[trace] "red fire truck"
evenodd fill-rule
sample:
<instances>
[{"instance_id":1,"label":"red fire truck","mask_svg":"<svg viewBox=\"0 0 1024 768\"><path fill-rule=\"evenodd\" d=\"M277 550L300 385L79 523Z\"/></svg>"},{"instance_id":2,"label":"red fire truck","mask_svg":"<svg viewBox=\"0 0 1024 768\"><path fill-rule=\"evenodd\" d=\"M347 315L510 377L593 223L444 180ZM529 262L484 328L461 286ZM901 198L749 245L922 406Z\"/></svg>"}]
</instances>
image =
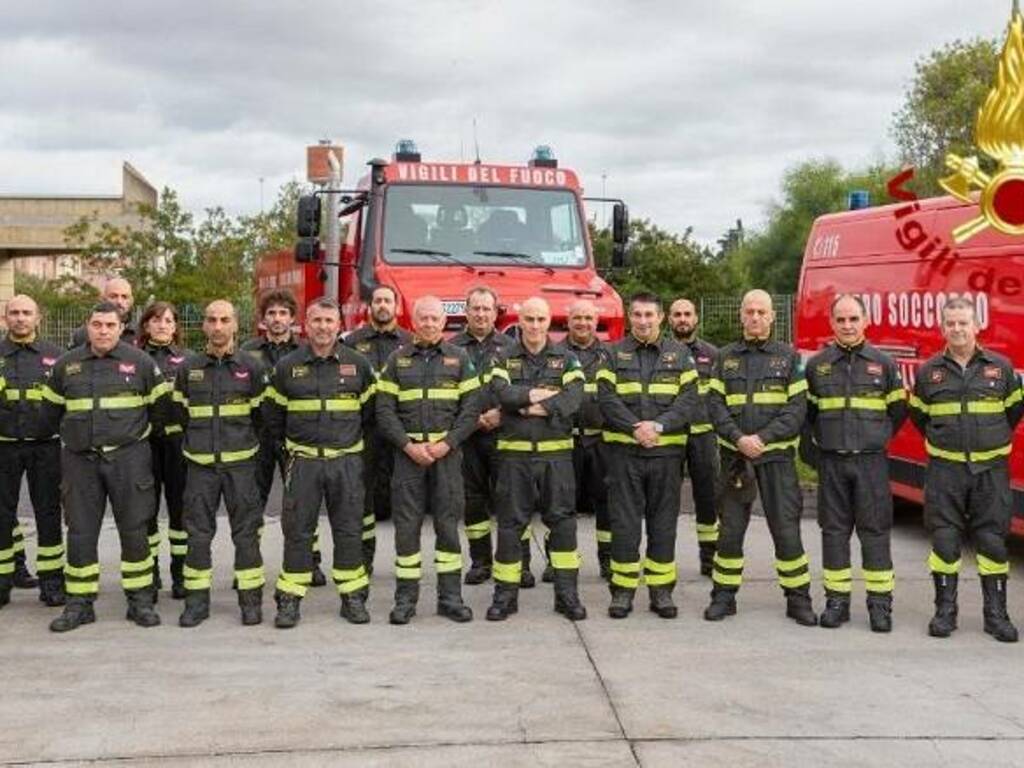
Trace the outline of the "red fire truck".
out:
<instances>
[{"instance_id":1,"label":"red fire truck","mask_svg":"<svg viewBox=\"0 0 1024 768\"><path fill-rule=\"evenodd\" d=\"M942 305L951 298L960 296L972 299L978 312L981 344L1009 358L1019 372L1024 366L1024 241L989 228L956 246L951 231L978 216L978 206L943 197L821 216L813 225L806 247L800 279L796 325L797 346L806 359L830 339L829 304L838 292L856 293L864 300L870 319L869 340L897 359L908 387L912 387L918 365L944 347L940 331ZM908 422L893 439L890 450L891 485L894 495L921 503L925 458L922 438ZM1024 535L1024 426L1016 431L1011 462L1014 509L1013 532Z\"/></svg>"},{"instance_id":2,"label":"red fire truck","mask_svg":"<svg viewBox=\"0 0 1024 768\"><path fill-rule=\"evenodd\" d=\"M450 333L465 325L465 296L469 288L486 283L500 296L498 326L503 331L516 324L520 302L531 296L541 296L551 304L553 336L565 334L567 309L576 299L591 299L600 309L599 336L614 339L623 335L624 316L621 298L597 273L584 212L582 190L575 172L559 167L549 147L538 147L529 163L521 166L474 163L423 162L413 143L403 139L391 160L370 160L369 171L354 190L343 191L339 216L343 224L339 252L327 253L320 240L321 199L330 189L300 199L296 251L265 255L257 269L257 288L290 287L303 305L336 286L345 330L365 323L368 298L374 286L387 283L399 293L398 321L408 327L413 301L429 293L443 299ZM628 229L628 212L621 200L586 198L612 204L614 264L622 264Z\"/></svg>"}]
</instances>

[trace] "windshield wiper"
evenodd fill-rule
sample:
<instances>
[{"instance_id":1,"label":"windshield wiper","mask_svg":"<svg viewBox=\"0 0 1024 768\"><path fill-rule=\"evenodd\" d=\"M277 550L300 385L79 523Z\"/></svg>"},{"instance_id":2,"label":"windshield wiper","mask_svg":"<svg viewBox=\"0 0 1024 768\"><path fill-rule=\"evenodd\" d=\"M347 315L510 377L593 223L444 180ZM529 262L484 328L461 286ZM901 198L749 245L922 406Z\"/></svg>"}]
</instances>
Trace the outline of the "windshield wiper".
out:
<instances>
[{"instance_id":1,"label":"windshield wiper","mask_svg":"<svg viewBox=\"0 0 1024 768\"><path fill-rule=\"evenodd\" d=\"M545 270L547 274L555 274L555 270L547 264L537 260L534 255L520 252L508 251L476 250L478 251L473 251L474 255L492 256L506 258L513 258L533 266L539 267Z\"/></svg>"},{"instance_id":2,"label":"windshield wiper","mask_svg":"<svg viewBox=\"0 0 1024 768\"><path fill-rule=\"evenodd\" d=\"M473 266L453 256L450 252L438 250L422 248L390 248L388 252L433 256L438 261L445 259L475 274L476 270Z\"/></svg>"}]
</instances>

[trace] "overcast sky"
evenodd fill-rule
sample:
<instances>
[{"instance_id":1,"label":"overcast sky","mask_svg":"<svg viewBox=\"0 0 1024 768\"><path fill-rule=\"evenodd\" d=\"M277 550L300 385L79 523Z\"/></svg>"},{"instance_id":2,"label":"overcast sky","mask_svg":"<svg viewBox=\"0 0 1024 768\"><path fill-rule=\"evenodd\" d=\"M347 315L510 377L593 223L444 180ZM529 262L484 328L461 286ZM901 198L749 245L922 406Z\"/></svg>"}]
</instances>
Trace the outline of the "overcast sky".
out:
<instances>
[{"instance_id":1,"label":"overcast sky","mask_svg":"<svg viewBox=\"0 0 1024 768\"><path fill-rule=\"evenodd\" d=\"M268 205L281 182L304 177L304 146L326 136L346 145L345 184L354 185L367 158L390 154L398 137L415 138L426 160L472 159L474 117L484 162L522 162L539 142L552 145L562 164L577 170L589 194L606 193L626 199L633 213L677 232L692 224L697 238L712 242L740 216L749 228L761 222L785 168L810 157L832 157L851 167L895 154L888 130L919 57L951 40L1004 34L1011 0L748 0L561 2L555 0L374 2L79 2L4 0L0 37L0 193L120 193L120 161L129 160L157 187L172 186L192 210L220 204L233 213L259 211L261 176Z\"/></svg>"}]
</instances>

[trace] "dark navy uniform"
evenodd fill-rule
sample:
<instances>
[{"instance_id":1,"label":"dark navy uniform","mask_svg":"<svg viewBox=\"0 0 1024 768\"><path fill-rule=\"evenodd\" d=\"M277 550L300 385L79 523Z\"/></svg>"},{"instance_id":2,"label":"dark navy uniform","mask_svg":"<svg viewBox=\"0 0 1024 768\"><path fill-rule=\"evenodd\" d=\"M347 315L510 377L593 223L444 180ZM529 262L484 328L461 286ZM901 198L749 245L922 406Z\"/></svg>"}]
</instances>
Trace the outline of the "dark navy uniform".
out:
<instances>
[{"instance_id":1,"label":"dark navy uniform","mask_svg":"<svg viewBox=\"0 0 1024 768\"><path fill-rule=\"evenodd\" d=\"M719 533L717 506L717 495L719 467L719 449L707 405L709 384L718 354L718 348L704 340L696 338L692 341L684 342L689 350L699 377L698 382L699 401L687 444L684 463L691 480L691 488L694 504L701 573L709 577L713 570L713 557L716 550Z\"/></svg>"}]
</instances>

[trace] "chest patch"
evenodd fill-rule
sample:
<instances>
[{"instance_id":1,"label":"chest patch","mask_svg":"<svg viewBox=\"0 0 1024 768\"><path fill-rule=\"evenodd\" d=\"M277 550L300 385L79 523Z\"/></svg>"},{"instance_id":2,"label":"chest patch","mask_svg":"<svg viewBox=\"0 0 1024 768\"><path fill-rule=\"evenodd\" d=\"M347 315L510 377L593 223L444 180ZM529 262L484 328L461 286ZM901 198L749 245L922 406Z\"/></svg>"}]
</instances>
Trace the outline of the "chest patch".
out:
<instances>
[{"instance_id":1,"label":"chest patch","mask_svg":"<svg viewBox=\"0 0 1024 768\"><path fill-rule=\"evenodd\" d=\"M205 377L205 371L202 369L193 369L188 371L188 381L193 382L203 381Z\"/></svg>"},{"instance_id":2,"label":"chest patch","mask_svg":"<svg viewBox=\"0 0 1024 768\"><path fill-rule=\"evenodd\" d=\"M248 380L250 376L250 371L243 369L241 370L235 370L233 373L234 378L238 380Z\"/></svg>"},{"instance_id":3,"label":"chest patch","mask_svg":"<svg viewBox=\"0 0 1024 768\"><path fill-rule=\"evenodd\" d=\"M712 361L710 357L701 355L696 358L696 364L708 364Z\"/></svg>"},{"instance_id":4,"label":"chest patch","mask_svg":"<svg viewBox=\"0 0 1024 768\"><path fill-rule=\"evenodd\" d=\"M522 360L517 358L512 358L507 361L507 365L509 369L521 370L522 366Z\"/></svg>"},{"instance_id":5,"label":"chest patch","mask_svg":"<svg viewBox=\"0 0 1024 768\"><path fill-rule=\"evenodd\" d=\"M726 358L723 362L723 371L738 371L740 368L740 360L737 358Z\"/></svg>"},{"instance_id":6,"label":"chest patch","mask_svg":"<svg viewBox=\"0 0 1024 768\"><path fill-rule=\"evenodd\" d=\"M783 357L774 356L768 359L768 370L776 373L788 370L788 360Z\"/></svg>"},{"instance_id":7,"label":"chest patch","mask_svg":"<svg viewBox=\"0 0 1024 768\"><path fill-rule=\"evenodd\" d=\"M998 380L1002 379L1002 371L1001 367L989 365L984 367L983 372L983 376L987 379Z\"/></svg>"},{"instance_id":8,"label":"chest patch","mask_svg":"<svg viewBox=\"0 0 1024 768\"><path fill-rule=\"evenodd\" d=\"M310 371L309 366L305 365L300 365L291 367L291 378L304 378L309 376Z\"/></svg>"},{"instance_id":9,"label":"chest patch","mask_svg":"<svg viewBox=\"0 0 1024 768\"><path fill-rule=\"evenodd\" d=\"M133 363L119 363L118 368L120 373L128 375L135 374L136 370L136 365Z\"/></svg>"},{"instance_id":10,"label":"chest patch","mask_svg":"<svg viewBox=\"0 0 1024 768\"><path fill-rule=\"evenodd\" d=\"M82 367L80 362L73 362L68 364L65 368L65 375L71 376L72 375L76 375L81 373L81 369Z\"/></svg>"},{"instance_id":11,"label":"chest patch","mask_svg":"<svg viewBox=\"0 0 1024 768\"><path fill-rule=\"evenodd\" d=\"M371 351L371 344L368 342L357 342L355 349L361 353L367 353Z\"/></svg>"},{"instance_id":12,"label":"chest patch","mask_svg":"<svg viewBox=\"0 0 1024 768\"><path fill-rule=\"evenodd\" d=\"M446 367L457 367L459 364L459 357L445 356L442 359L442 364Z\"/></svg>"},{"instance_id":13,"label":"chest patch","mask_svg":"<svg viewBox=\"0 0 1024 768\"><path fill-rule=\"evenodd\" d=\"M621 361L633 361L633 352L619 351L617 353L617 358Z\"/></svg>"},{"instance_id":14,"label":"chest patch","mask_svg":"<svg viewBox=\"0 0 1024 768\"><path fill-rule=\"evenodd\" d=\"M339 376L343 377L350 376L355 376L357 371L355 364L339 364Z\"/></svg>"},{"instance_id":15,"label":"chest patch","mask_svg":"<svg viewBox=\"0 0 1024 768\"><path fill-rule=\"evenodd\" d=\"M883 371L883 366L879 363L868 363L866 366L866 372L870 375L874 376L878 376L882 375Z\"/></svg>"},{"instance_id":16,"label":"chest patch","mask_svg":"<svg viewBox=\"0 0 1024 768\"><path fill-rule=\"evenodd\" d=\"M548 367L551 369L560 370L564 368L565 362L563 358L549 358L548 363Z\"/></svg>"},{"instance_id":17,"label":"chest patch","mask_svg":"<svg viewBox=\"0 0 1024 768\"><path fill-rule=\"evenodd\" d=\"M50 357L43 357L41 360L43 367L51 367L56 363L56 358Z\"/></svg>"},{"instance_id":18,"label":"chest patch","mask_svg":"<svg viewBox=\"0 0 1024 768\"><path fill-rule=\"evenodd\" d=\"M823 363L820 363L815 366L815 373L820 376L830 376L832 371L832 364L827 362Z\"/></svg>"},{"instance_id":19,"label":"chest patch","mask_svg":"<svg viewBox=\"0 0 1024 768\"><path fill-rule=\"evenodd\" d=\"M677 361L677 353L673 352L668 352L663 354L661 359L663 363L668 364L675 364Z\"/></svg>"},{"instance_id":20,"label":"chest patch","mask_svg":"<svg viewBox=\"0 0 1024 768\"><path fill-rule=\"evenodd\" d=\"M185 360L185 356L171 356L168 358L168 362L174 365L177 365L181 363Z\"/></svg>"},{"instance_id":21,"label":"chest patch","mask_svg":"<svg viewBox=\"0 0 1024 768\"><path fill-rule=\"evenodd\" d=\"M396 364L398 368L409 368L413 366L413 361L411 357L398 357L396 360Z\"/></svg>"},{"instance_id":22,"label":"chest patch","mask_svg":"<svg viewBox=\"0 0 1024 768\"><path fill-rule=\"evenodd\" d=\"M931 371L929 382L937 384L943 382L945 379L945 372L941 369L935 369Z\"/></svg>"}]
</instances>

